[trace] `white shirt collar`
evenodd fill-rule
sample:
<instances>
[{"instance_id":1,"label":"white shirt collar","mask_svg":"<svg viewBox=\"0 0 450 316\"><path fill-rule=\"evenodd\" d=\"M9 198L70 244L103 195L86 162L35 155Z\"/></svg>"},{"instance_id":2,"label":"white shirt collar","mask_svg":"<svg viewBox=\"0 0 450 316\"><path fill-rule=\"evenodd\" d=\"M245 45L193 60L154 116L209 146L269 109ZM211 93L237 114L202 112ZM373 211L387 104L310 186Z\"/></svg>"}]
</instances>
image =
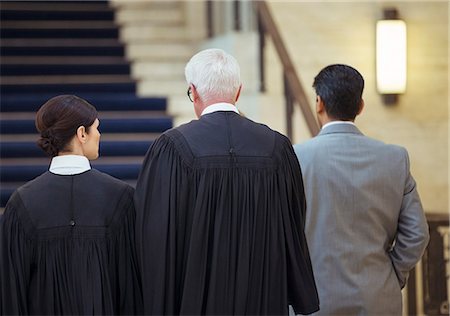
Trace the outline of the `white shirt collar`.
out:
<instances>
[{"instance_id":1,"label":"white shirt collar","mask_svg":"<svg viewBox=\"0 0 450 316\"><path fill-rule=\"evenodd\" d=\"M214 103L216 104L212 104L207 107L202 111L201 116L212 113L218 111L232 111L237 113L238 115L239 113L239 112L235 105L228 103Z\"/></svg>"},{"instance_id":2,"label":"white shirt collar","mask_svg":"<svg viewBox=\"0 0 450 316\"><path fill-rule=\"evenodd\" d=\"M84 156L78 155L63 155L61 156L56 156L52 158L49 170L52 173L60 175L73 175L82 173L91 169L90 163L88 159Z\"/></svg>"},{"instance_id":3,"label":"white shirt collar","mask_svg":"<svg viewBox=\"0 0 450 316\"><path fill-rule=\"evenodd\" d=\"M355 122L349 121L333 121L329 122L322 126L322 130L323 129L329 126L337 124L347 124L357 126L353 123Z\"/></svg>"}]
</instances>

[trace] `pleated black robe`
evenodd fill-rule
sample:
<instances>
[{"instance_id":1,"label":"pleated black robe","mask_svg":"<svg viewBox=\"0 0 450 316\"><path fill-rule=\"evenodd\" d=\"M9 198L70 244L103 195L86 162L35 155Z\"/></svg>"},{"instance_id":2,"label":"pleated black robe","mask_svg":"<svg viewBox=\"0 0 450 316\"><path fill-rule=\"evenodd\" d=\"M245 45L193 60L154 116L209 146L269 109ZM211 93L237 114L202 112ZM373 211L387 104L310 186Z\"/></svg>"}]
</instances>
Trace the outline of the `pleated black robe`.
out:
<instances>
[{"instance_id":1,"label":"pleated black robe","mask_svg":"<svg viewBox=\"0 0 450 316\"><path fill-rule=\"evenodd\" d=\"M130 314L142 312L140 281L138 276L134 238L135 212L133 202L133 188L123 182L92 169L83 173L71 176L57 175L47 172L19 188L9 200L0 221L0 306L1 314L52 314L82 314L86 315L99 314Z\"/></svg>"},{"instance_id":2,"label":"pleated black robe","mask_svg":"<svg viewBox=\"0 0 450 316\"><path fill-rule=\"evenodd\" d=\"M239 315L288 314L288 304L292 305L297 313L308 314L318 310L318 298L304 232L305 200L300 166L288 139L284 136L233 112L222 111L204 115L199 119L166 132L157 139L147 153L136 188L135 201L137 215L136 240L143 286L144 310L146 314Z\"/></svg>"}]
</instances>

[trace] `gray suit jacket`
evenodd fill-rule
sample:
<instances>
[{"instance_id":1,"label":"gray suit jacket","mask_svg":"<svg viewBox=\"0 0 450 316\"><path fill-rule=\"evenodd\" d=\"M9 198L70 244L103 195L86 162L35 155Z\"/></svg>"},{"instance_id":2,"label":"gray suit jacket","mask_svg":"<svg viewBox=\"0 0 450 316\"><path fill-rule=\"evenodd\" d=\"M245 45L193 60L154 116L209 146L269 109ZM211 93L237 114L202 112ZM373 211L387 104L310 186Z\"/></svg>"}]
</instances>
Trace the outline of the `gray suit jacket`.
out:
<instances>
[{"instance_id":1,"label":"gray suit jacket","mask_svg":"<svg viewBox=\"0 0 450 316\"><path fill-rule=\"evenodd\" d=\"M402 306L401 291L407 280L408 274L421 257L429 239L428 227L414 180L410 173L408 153L403 147L388 145L365 136L353 125L345 124L335 124L322 129L318 136L302 144L294 146L302 169L307 203L306 222L306 234L320 301L320 315L401 315Z\"/></svg>"}]
</instances>

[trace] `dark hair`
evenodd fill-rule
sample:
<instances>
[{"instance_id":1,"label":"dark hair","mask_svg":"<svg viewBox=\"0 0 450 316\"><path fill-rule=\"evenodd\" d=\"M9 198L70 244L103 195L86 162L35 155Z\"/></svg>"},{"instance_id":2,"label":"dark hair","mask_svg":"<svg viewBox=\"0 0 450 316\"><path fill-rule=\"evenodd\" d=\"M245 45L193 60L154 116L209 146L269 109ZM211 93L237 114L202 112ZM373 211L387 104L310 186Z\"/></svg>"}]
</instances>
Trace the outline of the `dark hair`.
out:
<instances>
[{"instance_id":1,"label":"dark hair","mask_svg":"<svg viewBox=\"0 0 450 316\"><path fill-rule=\"evenodd\" d=\"M40 138L37 142L38 146L42 148L46 153L53 157L58 155L62 151L66 150L68 144L76 134L78 127L85 126L87 133L89 128L94 122L98 116L97 109L86 101L74 95L61 95L51 98L37 111L35 124L37 129L40 134Z\"/></svg>"},{"instance_id":2,"label":"dark hair","mask_svg":"<svg viewBox=\"0 0 450 316\"><path fill-rule=\"evenodd\" d=\"M359 111L362 100L362 94L364 87L364 80L361 74L355 69L347 65L337 64L330 65L321 70L314 80L313 86L315 89L317 95L320 96L324 103L327 114L332 118L342 120L354 120Z\"/></svg>"}]
</instances>

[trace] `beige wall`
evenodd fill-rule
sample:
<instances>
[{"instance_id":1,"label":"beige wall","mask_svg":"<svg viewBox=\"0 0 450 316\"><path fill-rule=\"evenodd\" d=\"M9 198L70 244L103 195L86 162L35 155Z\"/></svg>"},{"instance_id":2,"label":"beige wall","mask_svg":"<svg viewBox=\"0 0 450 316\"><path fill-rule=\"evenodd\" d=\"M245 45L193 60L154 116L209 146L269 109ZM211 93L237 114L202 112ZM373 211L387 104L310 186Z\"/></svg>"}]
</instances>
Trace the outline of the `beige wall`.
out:
<instances>
[{"instance_id":1,"label":"beige wall","mask_svg":"<svg viewBox=\"0 0 450 316\"><path fill-rule=\"evenodd\" d=\"M448 96L448 51L449 29L448 24L449 6L448 1L390 1L389 5L397 8L401 17L407 24L408 55L407 70L408 74L407 91L401 96L397 105L389 107L383 104L376 90L375 73L375 22L382 17L383 5L381 1L322 2L288 1L268 1L272 10L312 105L315 97L311 85L314 77L324 66L334 63L344 63L352 65L364 75L366 85L364 96L366 106L362 115L355 122L366 135L391 143L402 145L409 150L412 172L417 182L424 206L427 212L448 212L448 174ZM280 82L281 74L276 54L268 43L267 62L268 91L262 111L268 111L268 119L276 117L279 121L266 123L278 128L283 117L282 104L276 98L282 91ZM299 114L297 112L295 136L292 142L302 142L310 137Z\"/></svg>"}]
</instances>

